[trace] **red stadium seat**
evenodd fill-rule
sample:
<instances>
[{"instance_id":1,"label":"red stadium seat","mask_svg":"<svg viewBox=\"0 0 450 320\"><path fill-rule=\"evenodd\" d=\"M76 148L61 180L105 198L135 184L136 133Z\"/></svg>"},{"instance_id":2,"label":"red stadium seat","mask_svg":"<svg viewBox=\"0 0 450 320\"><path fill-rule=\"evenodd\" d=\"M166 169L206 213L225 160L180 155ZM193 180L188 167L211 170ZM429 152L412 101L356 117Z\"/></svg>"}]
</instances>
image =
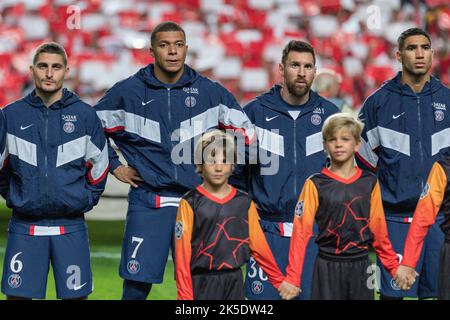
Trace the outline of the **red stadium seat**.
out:
<instances>
[{"instance_id":1,"label":"red stadium seat","mask_svg":"<svg viewBox=\"0 0 450 320\"><path fill-rule=\"evenodd\" d=\"M20 96L25 82L28 78L28 63L23 62L32 55L34 49L43 41L57 41L65 46L71 67L77 69L85 62L98 60L108 64L113 64L125 56L136 67L153 62L147 48L141 50L123 41L124 30L130 33L130 38L147 36L160 21L171 20L180 23L187 31L188 40L191 44L192 63L204 72L220 75L238 98L248 97L257 91L244 91L240 85L242 79L247 77L246 70L262 69L266 71L264 85L269 86L279 80L278 69L282 49L290 39L306 40L315 47L319 67L330 66L337 69L343 75L342 92L352 96L354 105L360 103L383 81L394 74L398 64L394 55L396 47L394 32L377 32L369 30L363 18L357 15L358 10L365 10L365 2L336 0L170 0L149 1L141 0L118 1L86 0L80 1L78 5L86 25L79 29L68 28L67 22L72 13L67 11L70 1L47 0L43 1L10 1L0 4L0 72L7 76L8 81L0 80L0 90L3 94L0 100ZM436 44L445 43L444 35L450 30L450 2L446 0L425 0L426 5L434 10L428 11L425 17L414 10L404 10L396 8L389 21L382 22L391 29L401 29L406 23L426 26ZM439 51L434 56L434 71L447 84L450 76L450 54L436 46ZM34 32L18 24L24 16L48 23L48 32L39 38L27 39L27 35ZM228 73L218 67L221 62L231 58L237 59ZM206 52L202 46L207 47L212 53L200 58L199 52ZM328 28L320 23L314 21L324 21ZM211 60L216 61L216 66L212 67ZM78 87L90 86L82 83ZM402 1L400 5L409 6Z\"/></svg>"}]
</instances>

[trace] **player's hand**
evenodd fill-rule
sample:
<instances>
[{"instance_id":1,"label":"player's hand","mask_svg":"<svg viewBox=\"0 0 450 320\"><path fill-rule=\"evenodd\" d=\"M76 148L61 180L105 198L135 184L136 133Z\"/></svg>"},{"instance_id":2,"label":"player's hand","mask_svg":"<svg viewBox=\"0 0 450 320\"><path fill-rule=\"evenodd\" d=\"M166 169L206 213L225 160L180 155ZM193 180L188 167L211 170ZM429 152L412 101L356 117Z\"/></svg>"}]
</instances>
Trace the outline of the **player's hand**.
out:
<instances>
[{"instance_id":1,"label":"player's hand","mask_svg":"<svg viewBox=\"0 0 450 320\"><path fill-rule=\"evenodd\" d=\"M284 280L278 289L278 291L282 299L286 300L290 300L294 298L300 294L301 290L300 288L285 281Z\"/></svg>"},{"instance_id":2,"label":"player's hand","mask_svg":"<svg viewBox=\"0 0 450 320\"><path fill-rule=\"evenodd\" d=\"M119 180L125 183L129 183L132 187L136 188L139 186L135 183L138 182L142 182L143 180L139 175L137 171L134 168L122 165L120 165L113 171L113 175Z\"/></svg>"},{"instance_id":3,"label":"player's hand","mask_svg":"<svg viewBox=\"0 0 450 320\"><path fill-rule=\"evenodd\" d=\"M394 278L394 280L397 286L402 290L407 290L411 289L411 288L414 283L416 278L419 274L412 268L407 266L401 265L398 268Z\"/></svg>"}]
</instances>

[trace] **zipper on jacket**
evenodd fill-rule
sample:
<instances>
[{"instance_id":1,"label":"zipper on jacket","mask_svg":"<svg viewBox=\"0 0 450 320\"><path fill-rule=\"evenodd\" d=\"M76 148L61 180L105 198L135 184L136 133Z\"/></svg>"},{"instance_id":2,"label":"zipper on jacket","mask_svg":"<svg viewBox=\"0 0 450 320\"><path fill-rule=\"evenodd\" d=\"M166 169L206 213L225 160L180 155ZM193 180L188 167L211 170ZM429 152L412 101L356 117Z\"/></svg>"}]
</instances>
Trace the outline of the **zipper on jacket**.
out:
<instances>
[{"instance_id":1,"label":"zipper on jacket","mask_svg":"<svg viewBox=\"0 0 450 320\"><path fill-rule=\"evenodd\" d=\"M418 146L419 146L420 166L422 169L424 163L422 145L422 138L421 121L420 102L420 96L416 94L417 99L418 119L418 125L419 141ZM424 182L422 176L420 181L421 185L421 190L423 190L424 186Z\"/></svg>"},{"instance_id":2,"label":"zipper on jacket","mask_svg":"<svg viewBox=\"0 0 450 320\"><path fill-rule=\"evenodd\" d=\"M43 147L44 155L44 167L45 175L46 195L46 200L47 214L49 211L49 206L48 208L49 202L49 198L48 169L48 132L49 112L48 107L46 107L46 109L44 113L44 148Z\"/></svg>"},{"instance_id":3,"label":"zipper on jacket","mask_svg":"<svg viewBox=\"0 0 450 320\"><path fill-rule=\"evenodd\" d=\"M167 88L168 98L168 113L169 127L172 128L171 111L171 89L169 88ZM178 178L177 165L174 165L174 175L175 181L178 181ZM170 137L171 141L170 140L171 147L172 148L171 151L171 153L173 149L176 142L172 141L171 137ZM172 132L170 132L170 135L171 135Z\"/></svg>"},{"instance_id":4,"label":"zipper on jacket","mask_svg":"<svg viewBox=\"0 0 450 320\"><path fill-rule=\"evenodd\" d=\"M298 197L298 193L297 178L297 144L296 135L297 137L296 130L296 120L294 120L294 132L293 136L294 150L294 187L295 197Z\"/></svg>"}]
</instances>

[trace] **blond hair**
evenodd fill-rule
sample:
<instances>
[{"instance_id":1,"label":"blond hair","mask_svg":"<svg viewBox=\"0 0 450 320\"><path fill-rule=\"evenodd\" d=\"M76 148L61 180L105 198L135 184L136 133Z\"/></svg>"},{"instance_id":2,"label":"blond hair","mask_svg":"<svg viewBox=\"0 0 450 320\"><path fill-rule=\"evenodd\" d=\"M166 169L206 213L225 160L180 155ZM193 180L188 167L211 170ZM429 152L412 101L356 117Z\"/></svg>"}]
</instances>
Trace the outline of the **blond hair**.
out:
<instances>
[{"instance_id":1,"label":"blond hair","mask_svg":"<svg viewBox=\"0 0 450 320\"><path fill-rule=\"evenodd\" d=\"M363 123L349 114L343 113L337 113L327 118L322 128L322 134L324 143L328 139L332 137L334 133L342 128L346 129L350 132L357 142L359 142L361 133L364 126Z\"/></svg>"},{"instance_id":2,"label":"blond hair","mask_svg":"<svg viewBox=\"0 0 450 320\"><path fill-rule=\"evenodd\" d=\"M194 162L196 166L196 173L201 174L203 173L203 164L213 162L213 159L222 152L223 156L225 159L225 163L234 165L236 162L236 157L237 159L234 137L228 134L223 131L218 129L213 130L205 133L197 142L195 147Z\"/></svg>"}]
</instances>

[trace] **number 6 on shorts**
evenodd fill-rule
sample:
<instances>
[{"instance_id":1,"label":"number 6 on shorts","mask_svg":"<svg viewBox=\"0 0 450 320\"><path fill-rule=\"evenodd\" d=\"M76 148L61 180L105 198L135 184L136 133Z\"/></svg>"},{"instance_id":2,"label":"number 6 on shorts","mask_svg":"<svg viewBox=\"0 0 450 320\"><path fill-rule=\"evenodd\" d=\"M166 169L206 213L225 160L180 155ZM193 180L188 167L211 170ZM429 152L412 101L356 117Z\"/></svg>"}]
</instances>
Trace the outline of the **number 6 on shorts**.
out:
<instances>
[{"instance_id":1,"label":"number 6 on shorts","mask_svg":"<svg viewBox=\"0 0 450 320\"><path fill-rule=\"evenodd\" d=\"M10 264L10 267L11 271L15 273L19 273L22 269L23 267L23 265L21 261L17 259L20 254L22 254L22 252L20 252L16 254L12 257Z\"/></svg>"}]
</instances>

